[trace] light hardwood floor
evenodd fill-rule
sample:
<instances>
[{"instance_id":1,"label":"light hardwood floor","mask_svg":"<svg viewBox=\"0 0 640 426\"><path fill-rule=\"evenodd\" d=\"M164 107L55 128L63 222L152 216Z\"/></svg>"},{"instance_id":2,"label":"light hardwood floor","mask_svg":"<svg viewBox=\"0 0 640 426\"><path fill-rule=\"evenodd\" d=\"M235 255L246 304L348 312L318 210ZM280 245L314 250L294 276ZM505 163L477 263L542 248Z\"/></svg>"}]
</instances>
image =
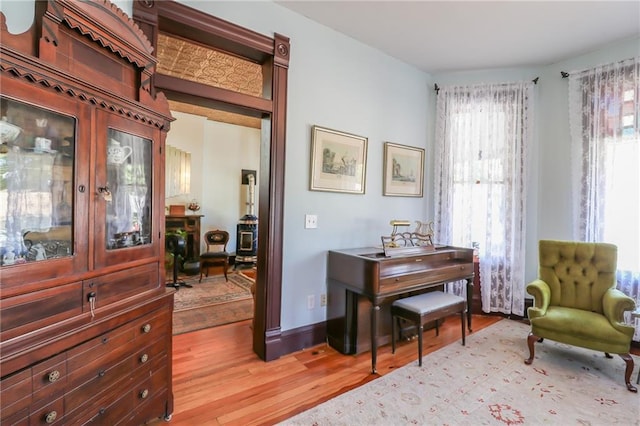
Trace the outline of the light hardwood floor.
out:
<instances>
[{"instance_id":1,"label":"light hardwood floor","mask_svg":"<svg viewBox=\"0 0 640 426\"><path fill-rule=\"evenodd\" d=\"M170 425L272 425L405 365L417 361L417 341L400 343L394 355L389 344L378 349L377 375L371 375L370 352L357 355L343 355L325 344L320 345L291 354L270 362L261 361L253 352L251 346L251 320L175 336L173 340L173 374L174 412ZM451 316L440 328L440 335L436 338L434 329L425 331L424 340L424 355L455 342L460 343L460 324L458 316ZM474 315L472 328L476 332L500 320L507 320L497 316Z\"/></svg>"}]
</instances>

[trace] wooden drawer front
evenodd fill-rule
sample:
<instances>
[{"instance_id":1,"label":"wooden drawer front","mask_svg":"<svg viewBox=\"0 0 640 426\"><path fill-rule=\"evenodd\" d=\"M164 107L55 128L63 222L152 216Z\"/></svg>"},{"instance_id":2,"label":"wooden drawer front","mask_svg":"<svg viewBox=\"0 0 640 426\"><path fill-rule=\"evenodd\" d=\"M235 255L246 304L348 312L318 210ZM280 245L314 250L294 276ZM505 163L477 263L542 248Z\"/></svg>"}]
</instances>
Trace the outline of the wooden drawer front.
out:
<instances>
[{"instance_id":1,"label":"wooden drawer front","mask_svg":"<svg viewBox=\"0 0 640 426\"><path fill-rule=\"evenodd\" d=\"M105 425L114 425L118 423L119 419L126 418L128 413L133 410L133 402L129 392L122 391L116 392L111 392L87 404L80 409L70 413L65 418L65 424L72 425L86 424ZM128 423L127 426L134 424Z\"/></svg>"},{"instance_id":2,"label":"wooden drawer front","mask_svg":"<svg viewBox=\"0 0 640 426\"><path fill-rule=\"evenodd\" d=\"M33 407L31 411L30 420L30 425L40 425L63 424L65 423L63 419L65 413L64 408L63 399L60 398L51 402L45 401L45 405Z\"/></svg>"},{"instance_id":3,"label":"wooden drawer front","mask_svg":"<svg viewBox=\"0 0 640 426\"><path fill-rule=\"evenodd\" d=\"M154 263L97 277L93 279L84 281L84 300L88 301L90 293L95 293L95 307L99 308L155 288L159 286L158 277L158 264ZM85 302L85 310L90 310L89 304Z\"/></svg>"},{"instance_id":4,"label":"wooden drawer front","mask_svg":"<svg viewBox=\"0 0 640 426\"><path fill-rule=\"evenodd\" d=\"M427 272L409 274L384 278L380 280L380 292L383 293L396 291L404 289L409 289L413 286L423 285L430 283L436 283L453 281L473 275L473 263L448 263L445 265L437 268L431 269Z\"/></svg>"},{"instance_id":5,"label":"wooden drawer front","mask_svg":"<svg viewBox=\"0 0 640 426\"><path fill-rule=\"evenodd\" d=\"M82 286L80 282L76 282L54 288L8 298L2 300L2 314L0 318L0 327L2 342L12 338L63 320L82 313Z\"/></svg>"},{"instance_id":6,"label":"wooden drawer front","mask_svg":"<svg viewBox=\"0 0 640 426\"><path fill-rule=\"evenodd\" d=\"M69 369L68 389L74 389L86 382L99 379L104 379L108 372L111 376L114 373L109 373L115 365L132 358L131 351L131 346L124 344L111 351L103 353L102 356L83 356L75 358L84 358L84 365L74 370ZM83 360L74 359L74 365Z\"/></svg>"},{"instance_id":7,"label":"wooden drawer front","mask_svg":"<svg viewBox=\"0 0 640 426\"><path fill-rule=\"evenodd\" d=\"M145 378L142 380L138 380L132 390L132 398L135 410L140 412L145 411L145 406L155 399L161 393L166 390L166 385L168 378L167 370L166 366L159 368L160 363L156 363L156 367L152 373L137 377ZM164 411L164 407L156 407L157 412L154 417L159 417Z\"/></svg>"},{"instance_id":8,"label":"wooden drawer front","mask_svg":"<svg viewBox=\"0 0 640 426\"><path fill-rule=\"evenodd\" d=\"M167 394L166 385L163 390L150 400L147 401L135 407L135 412L130 418L121 420L123 421L117 425L129 426L127 425L138 425L145 424L150 420L159 418L163 418L166 414Z\"/></svg>"},{"instance_id":9,"label":"wooden drawer front","mask_svg":"<svg viewBox=\"0 0 640 426\"><path fill-rule=\"evenodd\" d=\"M455 262L456 255L456 251L445 251L445 252L425 254L423 255L394 258L380 263L380 277L384 277L400 275L415 272L419 272L428 268L436 268L440 265ZM471 258L468 262L472 262Z\"/></svg>"},{"instance_id":10,"label":"wooden drawer front","mask_svg":"<svg viewBox=\"0 0 640 426\"><path fill-rule=\"evenodd\" d=\"M32 373L31 369L25 369L15 374L3 378L0 384L0 424L14 424L18 419L23 418L28 412L28 408L32 400Z\"/></svg>"},{"instance_id":11,"label":"wooden drawer front","mask_svg":"<svg viewBox=\"0 0 640 426\"><path fill-rule=\"evenodd\" d=\"M135 332L133 324L128 324L93 339L68 351L67 354L68 362L67 362L69 374L73 375L87 366L88 363L97 359L106 354L118 354L118 349L121 354L123 350L135 337Z\"/></svg>"},{"instance_id":12,"label":"wooden drawer front","mask_svg":"<svg viewBox=\"0 0 640 426\"><path fill-rule=\"evenodd\" d=\"M139 369L156 365L157 360L162 358L166 356L166 343L165 339L160 339L148 346L138 351L136 358L136 369Z\"/></svg>"},{"instance_id":13,"label":"wooden drawer front","mask_svg":"<svg viewBox=\"0 0 640 426\"><path fill-rule=\"evenodd\" d=\"M151 317L147 317L134 321L136 325L135 329L136 333L136 345L138 346L148 344L162 336L166 336L171 334L172 320L172 313L168 310L164 310Z\"/></svg>"},{"instance_id":14,"label":"wooden drawer front","mask_svg":"<svg viewBox=\"0 0 640 426\"><path fill-rule=\"evenodd\" d=\"M64 399L66 411L71 412L84 404L108 391L117 384L124 389L128 386L127 383L134 368L134 361L132 356L128 356L117 364L108 366L103 369L99 370L97 374L88 381L66 394Z\"/></svg>"},{"instance_id":15,"label":"wooden drawer front","mask_svg":"<svg viewBox=\"0 0 640 426\"><path fill-rule=\"evenodd\" d=\"M66 353L61 354L49 359L32 367L33 374L32 375L33 399L36 400L52 399L52 396L60 394L64 391L67 381L67 374Z\"/></svg>"}]
</instances>

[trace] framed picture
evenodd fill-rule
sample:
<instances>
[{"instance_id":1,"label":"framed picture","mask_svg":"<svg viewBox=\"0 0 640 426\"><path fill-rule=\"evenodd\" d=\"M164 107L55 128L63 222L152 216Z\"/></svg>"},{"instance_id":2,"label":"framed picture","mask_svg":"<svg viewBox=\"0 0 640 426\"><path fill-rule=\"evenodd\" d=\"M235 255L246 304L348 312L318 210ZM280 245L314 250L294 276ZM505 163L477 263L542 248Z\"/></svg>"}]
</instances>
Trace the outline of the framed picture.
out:
<instances>
[{"instance_id":1,"label":"framed picture","mask_svg":"<svg viewBox=\"0 0 640 426\"><path fill-rule=\"evenodd\" d=\"M423 193L424 157L425 151L424 149L385 142L384 147L384 172L383 195L388 196L422 197Z\"/></svg>"},{"instance_id":2,"label":"framed picture","mask_svg":"<svg viewBox=\"0 0 640 426\"><path fill-rule=\"evenodd\" d=\"M366 163L368 138L316 126L312 126L311 165L310 190L350 193L357 194L364 194L365 190Z\"/></svg>"}]
</instances>

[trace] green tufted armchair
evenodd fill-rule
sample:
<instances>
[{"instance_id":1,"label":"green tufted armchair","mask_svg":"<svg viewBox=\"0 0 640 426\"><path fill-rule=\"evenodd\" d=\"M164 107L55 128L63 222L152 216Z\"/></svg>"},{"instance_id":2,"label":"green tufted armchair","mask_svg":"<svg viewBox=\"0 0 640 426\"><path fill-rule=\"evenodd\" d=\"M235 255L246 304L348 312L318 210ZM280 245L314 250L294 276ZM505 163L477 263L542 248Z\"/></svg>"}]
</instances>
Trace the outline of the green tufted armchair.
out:
<instances>
[{"instance_id":1,"label":"green tufted armchair","mask_svg":"<svg viewBox=\"0 0 640 426\"><path fill-rule=\"evenodd\" d=\"M528 366L534 360L534 345L536 341L541 342L546 338L567 344L604 352L607 357L611 358L610 353L617 354L626 362L625 381L628 391L637 392L636 388L630 382L635 362L629 353L634 327L622 323L624 311L636 309L634 300L616 289L617 247L611 244L545 240L540 240L539 245L539 277L527 285L526 291L534 297L535 305L527 309L532 329L527 338L530 355L525 361Z\"/></svg>"}]
</instances>

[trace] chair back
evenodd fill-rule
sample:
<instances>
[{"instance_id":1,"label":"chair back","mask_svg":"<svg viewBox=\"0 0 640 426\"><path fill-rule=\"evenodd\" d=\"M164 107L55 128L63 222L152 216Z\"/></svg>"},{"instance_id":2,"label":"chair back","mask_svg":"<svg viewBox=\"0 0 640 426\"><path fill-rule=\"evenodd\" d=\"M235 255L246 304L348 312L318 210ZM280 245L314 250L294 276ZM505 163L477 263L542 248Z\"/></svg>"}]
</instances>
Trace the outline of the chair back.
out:
<instances>
[{"instance_id":1,"label":"chair back","mask_svg":"<svg viewBox=\"0 0 640 426\"><path fill-rule=\"evenodd\" d=\"M229 234L227 231L221 230L216 229L205 233L204 238L205 242L207 246L207 251L216 252L226 252L227 244L229 240Z\"/></svg>"},{"instance_id":2,"label":"chair back","mask_svg":"<svg viewBox=\"0 0 640 426\"><path fill-rule=\"evenodd\" d=\"M547 240L540 240L539 245L539 277L549 285L551 292L550 305L560 306L586 310L599 313L603 312L603 296L607 290L616 286L617 248L614 244Z\"/></svg>"}]
</instances>

